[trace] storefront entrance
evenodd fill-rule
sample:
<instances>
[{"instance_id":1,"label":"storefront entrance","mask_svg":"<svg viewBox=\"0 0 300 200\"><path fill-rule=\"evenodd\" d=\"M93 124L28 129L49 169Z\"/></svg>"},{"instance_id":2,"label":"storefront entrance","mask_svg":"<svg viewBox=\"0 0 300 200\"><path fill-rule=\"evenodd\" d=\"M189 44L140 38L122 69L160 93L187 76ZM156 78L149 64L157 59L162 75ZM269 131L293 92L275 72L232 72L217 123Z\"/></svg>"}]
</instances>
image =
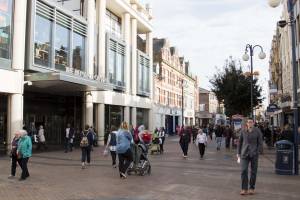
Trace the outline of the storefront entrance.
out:
<instances>
[{"instance_id":1,"label":"storefront entrance","mask_svg":"<svg viewBox=\"0 0 300 200\"><path fill-rule=\"evenodd\" d=\"M7 147L6 143L7 135L7 118L8 100L8 96L6 95L0 94L0 155L5 155L6 153Z\"/></svg>"},{"instance_id":2,"label":"storefront entrance","mask_svg":"<svg viewBox=\"0 0 300 200\"><path fill-rule=\"evenodd\" d=\"M76 137L78 138L81 130L82 114L82 97L68 96L59 96L41 93L28 93L30 92L24 94L24 121L25 125L28 130L30 129L30 123L34 122L37 129L41 125L43 125L45 130L45 135L47 144L59 145L63 144L65 135L65 128L69 122L73 128L74 127L76 131Z\"/></svg>"}]
</instances>

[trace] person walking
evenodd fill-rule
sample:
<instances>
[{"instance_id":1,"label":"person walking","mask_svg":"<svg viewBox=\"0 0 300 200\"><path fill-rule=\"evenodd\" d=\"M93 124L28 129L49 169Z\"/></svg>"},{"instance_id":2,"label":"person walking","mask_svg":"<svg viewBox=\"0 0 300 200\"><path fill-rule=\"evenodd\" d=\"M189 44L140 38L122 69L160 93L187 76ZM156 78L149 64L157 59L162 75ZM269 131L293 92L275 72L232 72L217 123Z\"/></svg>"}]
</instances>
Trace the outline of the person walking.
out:
<instances>
[{"instance_id":1,"label":"person walking","mask_svg":"<svg viewBox=\"0 0 300 200\"><path fill-rule=\"evenodd\" d=\"M186 158L188 157L188 148L191 138L191 133L189 128L188 127L184 127L184 129L183 127L180 133L180 138L179 142L182 150L183 152L183 157Z\"/></svg>"},{"instance_id":2,"label":"person walking","mask_svg":"<svg viewBox=\"0 0 300 200\"><path fill-rule=\"evenodd\" d=\"M225 128L224 132L225 138L225 145L226 149L229 149L230 147L231 141L232 135L233 137L233 132L230 126L228 124Z\"/></svg>"},{"instance_id":3,"label":"person walking","mask_svg":"<svg viewBox=\"0 0 300 200\"><path fill-rule=\"evenodd\" d=\"M241 131L238 148L237 158L241 163L241 180L242 184L241 185L242 189L240 193L241 195L245 195L248 194L252 195L254 194L256 179L259 153L262 153L263 142L262 135L261 131L256 127L254 127L254 123L252 119L248 119L247 121L247 125L245 129ZM248 173L249 163L251 167L250 183L248 180ZM250 184L250 188L248 192L248 187Z\"/></svg>"},{"instance_id":4,"label":"person walking","mask_svg":"<svg viewBox=\"0 0 300 200\"><path fill-rule=\"evenodd\" d=\"M27 165L30 157L32 156L32 142L30 137L28 135L27 137L27 132L25 130L21 130L19 132L20 134L20 138L18 142L17 155L20 160L21 165L20 166L22 170L21 176L19 180L21 181L24 180L30 176Z\"/></svg>"},{"instance_id":5,"label":"person walking","mask_svg":"<svg viewBox=\"0 0 300 200\"><path fill-rule=\"evenodd\" d=\"M47 149L46 145L46 141L44 133L44 129L42 125L40 125L38 133L38 139L37 150L39 150L41 149L42 146L44 150Z\"/></svg>"},{"instance_id":6,"label":"person walking","mask_svg":"<svg viewBox=\"0 0 300 200\"><path fill-rule=\"evenodd\" d=\"M18 162L19 166L21 166L21 162L20 161L22 160L18 159L17 152L18 146L18 142L20 138L20 133L18 130L15 134L15 135L11 143L11 151L10 155L11 161L11 173L9 177L8 178L10 179L15 177L17 164Z\"/></svg>"},{"instance_id":7,"label":"person walking","mask_svg":"<svg viewBox=\"0 0 300 200\"><path fill-rule=\"evenodd\" d=\"M117 133L117 128L114 126L112 126L111 129L110 134L109 134L107 143L105 151L107 151L108 147L110 150L110 151L112 159L112 165L115 169L117 165L116 164L116 155L117 157L116 153L117 137L118 131Z\"/></svg>"},{"instance_id":8,"label":"person walking","mask_svg":"<svg viewBox=\"0 0 300 200\"><path fill-rule=\"evenodd\" d=\"M217 150L218 152L221 148L222 140L223 130L221 126L219 125L217 125L216 128L215 132L216 138Z\"/></svg>"},{"instance_id":9,"label":"person walking","mask_svg":"<svg viewBox=\"0 0 300 200\"><path fill-rule=\"evenodd\" d=\"M207 144L207 135L201 130L203 129L199 129L198 132L196 139L196 143L199 149L200 157L200 159L202 159L204 155L205 151L205 148Z\"/></svg>"},{"instance_id":10,"label":"person walking","mask_svg":"<svg viewBox=\"0 0 300 200\"><path fill-rule=\"evenodd\" d=\"M158 136L160 139L160 153L162 154L164 151L164 147L165 135L165 131L163 127L162 126L158 132Z\"/></svg>"},{"instance_id":11,"label":"person walking","mask_svg":"<svg viewBox=\"0 0 300 200\"><path fill-rule=\"evenodd\" d=\"M133 157L131 149L131 142L133 139L131 134L128 129L128 125L127 122L122 122L119 130L117 136L117 143L116 150L118 154L119 162L119 168L120 178L124 179L128 178L126 176L126 172L130 165L133 164Z\"/></svg>"},{"instance_id":12,"label":"person walking","mask_svg":"<svg viewBox=\"0 0 300 200\"><path fill-rule=\"evenodd\" d=\"M69 152L67 151L72 151L73 149L73 143L75 136L75 132L74 128L71 127L70 122L69 124L68 122L67 127L65 131L65 153Z\"/></svg>"},{"instance_id":13,"label":"person walking","mask_svg":"<svg viewBox=\"0 0 300 200\"><path fill-rule=\"evenodd\" d=\"M82 151L81 159L82 165L82 169L85 169L86 165L90 165L91 155L91 150L93 143L93 133L90 131L89 126L90 125L85 125L85 129L81 134L80 146Z\"/></svg>"}]
</instances>

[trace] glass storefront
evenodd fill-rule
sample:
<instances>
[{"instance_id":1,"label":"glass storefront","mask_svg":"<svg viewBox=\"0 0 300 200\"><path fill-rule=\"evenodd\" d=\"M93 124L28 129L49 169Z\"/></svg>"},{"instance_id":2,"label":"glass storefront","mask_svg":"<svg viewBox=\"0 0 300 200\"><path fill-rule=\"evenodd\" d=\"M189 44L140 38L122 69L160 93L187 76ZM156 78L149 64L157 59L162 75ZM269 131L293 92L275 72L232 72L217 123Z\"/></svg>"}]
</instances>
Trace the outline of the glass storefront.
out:
<instances>
[{"instance_id":1,"label":"glass storefront","mask_svg":"<svg viewBox=\"0 0 300 200\"><path fill-rule=\"evenodd\" d=\"M105 105L105 131L104 140L105 144L106 144L111 127L114 126L118 129L123 121L124 119L124 107L120 106L110 105Z\"/></svg>"},{"instance_id":2,"label":"glass storefront","mask_svg":"<svg viewBox=\"0 0 300 200\"><path fill-rule=\"evenodd\" d=\"M137 108L137 117L136 115L137 120L137 124L138 126L143 125L144 125L147 130L149 127L149 110L147 109Z\"/></svg>"},{"instance_id":3,"label":"glass storefront","mask_svg":"<svg viewBox=\"0 0 300 200\"><path fill-rule=\"evenodd\" d=\"M35 122L36 129L41 125L43 125L45 130L45 135L47 143L48 144L56 145L63 144L65 135L65 129L67 124L70 123L72 127L74 127L76 131L76 141L78 144L81 128L82 114L82 98L73 96L63 96L53 95L41 93L35 93L25 92L24 99L24 121L25 125L28 130L30 129L30 123Z\"/></svg>"},{"instance_id":4,"label":"glass storefront","mask_svg":"<svg viewBox=\"0 0 300 200\"><path fill-rule=\"evenodd\" d=\"M6 152L6 148L7 130L7 117L8 101L8 97L5 95L0 94L0 155L4 155Z\"/></svg>"},{"instance_id":5,"label":"glass storefront","mask_svg":"<svg viewBox=\"0 0 300 200\"><path fill-rule=\"evenodd\" d=\"M9 59L11 59L11 54L12 32L12 8L13 0L0 0L0 58Z\"/></svg>"}]
</instances>

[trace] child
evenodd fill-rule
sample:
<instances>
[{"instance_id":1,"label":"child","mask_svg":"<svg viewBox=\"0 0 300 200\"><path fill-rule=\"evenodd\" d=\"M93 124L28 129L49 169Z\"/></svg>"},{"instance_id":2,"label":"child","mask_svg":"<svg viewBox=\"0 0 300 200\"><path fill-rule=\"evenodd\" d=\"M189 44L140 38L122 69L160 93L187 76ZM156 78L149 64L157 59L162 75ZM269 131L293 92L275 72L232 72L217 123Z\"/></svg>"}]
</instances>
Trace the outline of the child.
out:
<instances>
[{"instance_id":1,"label":"child","mask_svg":"<svg viewBox=\"0 0 300 200\"><path fill-rule=\"evenodd\" d=\"M202 129L199 129L198 134L196 140L199 150L200 154L200 158L202 159L204 155L205 151L205 147L207 144L207 137L205 133L203 133Z\"/></svg>"}]
</instances>

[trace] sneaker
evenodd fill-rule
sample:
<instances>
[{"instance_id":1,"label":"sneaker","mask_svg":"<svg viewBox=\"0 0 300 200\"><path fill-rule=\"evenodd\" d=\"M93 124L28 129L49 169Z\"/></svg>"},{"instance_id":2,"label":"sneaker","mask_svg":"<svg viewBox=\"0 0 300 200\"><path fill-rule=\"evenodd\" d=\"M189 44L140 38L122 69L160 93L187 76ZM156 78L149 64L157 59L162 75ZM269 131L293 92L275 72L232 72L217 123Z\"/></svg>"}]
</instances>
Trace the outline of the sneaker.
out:
<instances>
[{"instance_id":1,"label":"sneaker","mask_svg":"<svg viewBox=\"0 0 300 200\"><path fill-rule=\"evenodd\" d=\"M126 174L122 173L120 173L120 178L125 179L127 178Z\"/></svg>"},{"instance_id":2,"label":"sneaker","mask_svg":"<svg viewBox=\"0 0 300 200\"><path fill-rule=\"evenodd\" d=\"M115 164L113 164L112 167L115 168L118 166Z\"/></svg>"},{"instance_id":3,"label":"sneaker","mask_svg":"<svg viewBox=\"0 0 300 200\"><path fill-rule=\"evenodd\" d=\"M85 169L85 163L82 163L81 169Z\"/></svg>"},{"instance_id":4,"label":"sneaker","mask_svg":"<svg viewBox=\"0 0 300 200\"><path fill-rule=\"evenodd\" d=\"M16 177L14 175L10 175L9 177L8 175L8 179L12 179Z\"/></svg>"},{"instance_id":5,"label":"sneaker","mask_svg":"<svg viewBox=\"0 0 300 200\"><path fill-rule=\"evenodd\" d=\"M255 194L254 189L250 189L248 192L249 195L254 195Z\"/></svg>"},{"instance_id":6,"label":"sneaker","mask_svg":"<svg viewBox=\"0 0 300 200\"><path fill-rule=\"evenodd\" d=\"M248 194L247 190L241 190L240 195L247 195Z\"/></svg>"}]
</instances>

